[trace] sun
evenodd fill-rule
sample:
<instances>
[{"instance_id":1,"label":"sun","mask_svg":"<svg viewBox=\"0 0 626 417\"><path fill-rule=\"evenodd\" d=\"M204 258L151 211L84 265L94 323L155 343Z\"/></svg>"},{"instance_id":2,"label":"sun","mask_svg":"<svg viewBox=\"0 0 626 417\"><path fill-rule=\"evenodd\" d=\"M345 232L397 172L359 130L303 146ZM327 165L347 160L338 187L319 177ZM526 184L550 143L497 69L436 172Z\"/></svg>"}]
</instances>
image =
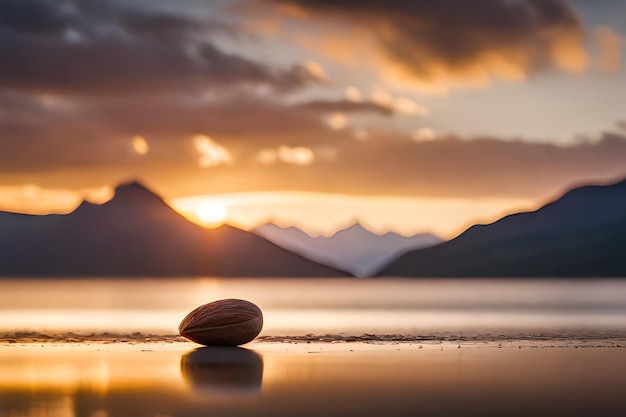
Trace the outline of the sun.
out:
<instances>
[{"instance_id":1,"label":"sun","mask_svg":"<svg viewBox=\"0 0 626 417\"><path fill-rule=\"evenodd\" d=\"M221 204L217 203L205 203L198 208L196 213L203 226L211 228L215 228L221 226L225 222L227 214L227 210L225 206Z\"/></svg>"}]
</instances>

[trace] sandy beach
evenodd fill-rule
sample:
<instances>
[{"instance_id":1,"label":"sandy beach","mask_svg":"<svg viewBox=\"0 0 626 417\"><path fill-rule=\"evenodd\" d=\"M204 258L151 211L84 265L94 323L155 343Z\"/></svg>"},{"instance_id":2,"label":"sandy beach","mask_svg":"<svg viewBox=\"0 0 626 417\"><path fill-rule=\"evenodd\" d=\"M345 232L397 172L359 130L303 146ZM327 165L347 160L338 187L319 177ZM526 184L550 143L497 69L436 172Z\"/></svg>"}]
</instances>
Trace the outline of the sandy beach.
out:
<instances>
[{"instance_id":1,"label":"sandy beach","mask_svg":"<svg viewBox=\"0 0 626 417\"><path fill-rule=\"evenodd\" d=\"M626 343L618 339L575 340L425 341L320 341L297 339L255 341L242 348L205 348L173 337L148 340L127 335L125 339L93 340L4 340L0 345L0 416L85 416L92 417L125 416L309 416L333 415L352 416L374 415L397 416L581 416L586 415L621 416L626 408L626 379Z\"/></svg>"}]
</instances>

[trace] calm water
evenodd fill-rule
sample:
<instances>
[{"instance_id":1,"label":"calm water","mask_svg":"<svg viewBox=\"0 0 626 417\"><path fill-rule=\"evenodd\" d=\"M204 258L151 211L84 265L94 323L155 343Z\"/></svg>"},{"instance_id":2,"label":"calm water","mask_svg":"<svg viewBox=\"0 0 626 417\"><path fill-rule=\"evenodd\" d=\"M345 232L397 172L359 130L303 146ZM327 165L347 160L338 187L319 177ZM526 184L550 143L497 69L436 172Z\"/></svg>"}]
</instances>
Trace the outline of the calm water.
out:
<instances>
[{"instance_id":1,"label":"calm water","mask_svg":"<svg viewBox=\"0 0 626 417\"><path fill-rule=\"evenodd\" d=\"M241 298L253 301L264 311L265 326L262 335L273 336L316 334L420 334L441 333L464 334L524 332L539 333L626 332L626 280L431 280L385 279L182 279L135 279L131 280L95 279L0 280L0 332L23 331L62 332L135 332L159 334L176 334L179 322L191 310L199 305L222 298Z\"/></svg>"},{"instance_id":2,"label":"calm water","mask_svg":"<svg viewBox=\"0 0 626 417\"><path fill-rule=\"evenodd\" d=\"M162 345L52 345L0 346L0 417L88 417L313 416L484 416L531 417L623 416L626 408L626 349L604 348L573 349L491 348L460 348L447 345L420 349L406 345L324 344L252 344L246 349L205 348L198 350L184 344Z\"/></svg>"},{"instance_id":3,"label":"calm water","mask_svg":"<svg viewBox=\"0 0 626 417\"><path fill-rule=\"evenodd\" d=\"M441 280L231 279L206 279L149 280L0 280L0 380L0 417L47 417L354 416L569 416L625 416L626 404L626 281ZM10 332L23 331L91 333L103 332L175 334L179 322L189 310L201 304L225 297L246 298L259 304L265 313L265 341L255 341L242 348L201 348L188 342L171 342L171 337L145 344L140 337L112 343L108 340L34 342L27 337L17 338ZM413 342L337 342L343 336L365 334L430 336ZM330 342L319 342L319 335L331 334ZM282 342L267 342L273 336Z\"/></svg>"}]
</instances>

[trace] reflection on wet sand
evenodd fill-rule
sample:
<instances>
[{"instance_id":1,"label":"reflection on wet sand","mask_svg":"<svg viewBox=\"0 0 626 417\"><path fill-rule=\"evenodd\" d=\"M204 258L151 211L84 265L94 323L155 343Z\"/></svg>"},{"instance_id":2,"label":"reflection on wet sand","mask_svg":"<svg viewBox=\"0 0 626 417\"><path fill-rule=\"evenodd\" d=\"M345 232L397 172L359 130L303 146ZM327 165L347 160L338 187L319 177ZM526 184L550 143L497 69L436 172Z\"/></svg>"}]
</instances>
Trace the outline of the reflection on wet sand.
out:
<instances>
[{"instance_id":1,"label":"reflection on wet sand","mask_svg":"<svg viewBox=\"0 0 626 417\"><path fill-rule=\"evenodd\" d=\"M598 416L623 417L626 409L626 347L585 347L585 343L558 348L550 347L551 342L522 346L504 342L487 344L434 343L430 344L388 343L253 343L246 349L204 348L190 351L191 344L105 344L81 345L0 344L0 417L143 417L166 416L174 417L311 416L339 415L344 416L506 416L513 417Z\"/></svg>"},{"instance_id":2,"label":"reflection on wet sand","mask_svg":"<svg viewBox=\"0 0 626 417\"><path fill-rule=\"evenodd\" d=\"M235 347L202 347L181 356L181 374L195 394L211 396L230 395L234 396L241 395L260 394L263 376L263 361L260 355L253 351L247 349Z\"/></svg>"}]
</instances>

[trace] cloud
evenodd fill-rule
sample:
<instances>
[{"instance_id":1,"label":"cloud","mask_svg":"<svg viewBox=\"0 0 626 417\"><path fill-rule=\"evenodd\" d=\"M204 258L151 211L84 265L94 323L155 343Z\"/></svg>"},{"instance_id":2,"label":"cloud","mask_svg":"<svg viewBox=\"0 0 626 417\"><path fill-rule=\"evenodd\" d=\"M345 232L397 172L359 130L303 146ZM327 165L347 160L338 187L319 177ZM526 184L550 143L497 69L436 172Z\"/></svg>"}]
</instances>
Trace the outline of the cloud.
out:
<instances>
[{"instance_id":1,"label":"cloud","mask_svg":"<svg viewBox=\"0 0 626 417\"><path fill-rule=\"evenodd\" d=\"M132 147L136 154L141 155L146 155L149 151L149 147L148 143L144 137L140 135L137 135L133 137L132 142Z\"/></svg>"},{"instance_id":2,"label":"cloud","mask_svg":"<svg viewBox=\"0 0 626 417\"><path fill-rule=\"evenodd\" d=\"M377 87L372 90L370 97L371 101L385 108L391 109L394 113L412 116L426 116L430 115L430 110L424 106L417 104L412 98L400 96L394 97L388 90L378 87Z\"/></svg>"},{"instance_id":3,"label":"cloud","mask_svg":"<svg viewBox=\"0 0 626 417\"><path fill-rule=\"evenodd\" d=\"M435 130L428 128L423 127L419 128L410 135L412 139L417 142L427 142L431 141L436 140L437 134Z\"/></svg>"},{"instance_id":4,"label":"cloud","mask_svg":"<svg viewBox=\"0 0 626 417\"><path fill-rule=\"evenodd\" d=\"M339 112L335 112L323 118L325 124L329 127L334 130L340 130L345 128L348 124L348 120L344 113Z\"/></svg>"},{"instance_id":5,"label":"cloud","mask_svg":"<svg viewBox=\"0 0 626 417\"><path fill-rule=\"evenodd\" d=\"M403 133L395 130L356 125L333 130L319 121L322 113L247 96L236 95L204 104L173 105L169 99L141 97L102 100L95 104L77 98L64 105L72 110L62 110L39 99L0 91L0 106L11 111L0 113L0 174L4 184L34 183L47 188L84 188L100 186L139 176L161 187L165 195L177 196L218 192L253 191L272 189L292 189L360 194L480 197L486 196L531 197L544 196L581 181L606 180L626 175L626 136L623 130L605 134L593 141L562 147L541 143L517 142L481 137L450 137L437 133L434 141L423 141L433 136L426 130ZM138 132L149 141L149 158L138 158L129 149L130 141ZM211 136L197 136L199 132L210 132ZM338 117L337 127L341 127L342 117ZM214 180L218 169L219 181Z\"/></svg>"},{"instance_id":6,"label":"cloud","mask_svg":"<svg viewBox=\"0 0 626 417\"><path fill-rule=\"evenodd\" d=\"M189 139L201 132L211 132L211 136L233 156L251 150L255 152L264 147L277 147L297 139L299 143L320 146L332 143L343 133L331 131L320 122L321 113L295 108L251 95L231 94L220 99L202 103L173 101L170 97L108 97L95 100L82 97L72 98L60 108L35 96L0 91L0 177L8 181L9 176L16 178L43 173L86 171L98 174L73 177L72 182L88 186L95 180L97 184L109 183L145 172L160 172L166 166L175 170L198 158L198 151ZM136 154L128 151L132 138L139 133L149 140L150 158L136 158ZM37 177L47 186L59 186L50 176ZM102 177L103 170L110 174Z\"/></svg>"},{"instance_id":7,"label":"cloud","mask_svg":"<svg viewBox=\"0 0 626 417\"><path fill-rule=\"evenodd\" d=\"M315 159L315 155L311 148L300 146L291 147L293 146L282 145L277 148L269 148L263 149L257 153L257 159L261 164L268 165L273 164L279 161L288 164L304 166L312 164Z\"/></svg>"},{"instance_id":8,"label":"cloud","mask_svg":"<svg viewBox=\"0 0 626 417\"><path fill-rule=\"evenodd\" d=\"M369 137L369 133L367 129L361 128L357 128L359 129L355 129L353 133L354 138L358 140L367 140Z\"/></svg>"},{"instance_id":9,"label":"cloud","mask_svg":"<svg viewBox=\"0 0 626 417\"><path fill-rule=\"evenodd\" d=\"M50 1L43 1L35 0L27 2L16 0L5 0L0 3L0 24L2 27L34 35L43 35L58 34L62 32L66 29L71 20L71 12Z\"/></svg>"},{"instance_id":10,"label":"cloud","mask_svg":"<svg viewBox=\"0 0 626 417\"><path fill-rule=\"evenodd\" d=\"M140 176L157 185L166 196L274 188L362 194L493 196L504 195L537 197L575 181L603 179L626 175L626 139L618 134L606 134L596 142L564 147L500 140L496 138L448 137L428 129L421 119L430 113L415 90L403 90L387 80L401 73L415 84L452 86L500 78L521 79L539 71L583 69L586 54L581 45L582 28L576 13L560 0L393 1L273 1L294 6L288 18L299 22L281 27L281 39L253 37L259 33L238 32L249 16L228 14L235 10L197 1L198 8L213 7L206 15L192 13L181 3L165 6L146 1L129 3L118 0L0 0L0 55L11 59L0 66L0 176L4 185L34 183L43 188L81 190ZM312 34L332 44L339 32L358 58L342 65L298 49L295 35ZM604 69L616 68L616 34L606 27L597 33ZM257 3L284 21L266 1ZM444 113L431 123L435 126L446 123ZM435 108L447 109L441 102L429 100ZM373 73L366 65L380 66Z\"/></svg>"},{"instance_id":11,"label":"cloud","mask_svg":"<svg viewBox=\"0 0 626 417\"><path fill-rule=\"evenodd\" d=\"M213 139L205 135L197 135L193 137L193 141L195 148L199 155L198 163L202 168L212 167L220 165L229 165L233 163L233 159L231 153L224 147L215 142Z\"/></svg>"},{"instance_id":12,"label":"cloud","mask_svg":"<svg viewBox=\"0 0 626 417\"><path fill-rule=\"evenodd\" d=\"M621 53L624 42L622 38L610 26L601 26L596 29L594 35L599 51L599 55L597 59L597 65L600 70L609 73L618 72L621 66Z\"/></svg>"},{"instance_id":13,"label":"cloud","mask_svg":"<svg viewBox=\"0 0 626 417\"><path fill-rule=\"evenodd\" d=\"M345 95L347 100L354 102L359 102L363 100L363 96L360 90L354 86L350 86L345 89Z\"/></svg>"},{"instance_id":14,"label":"cloud","mask_svg":"<svg viewBox=\"0 0 626 417\"><path fill-rule=\"evenodd\" d=\"M5 123L0 121L0 134L8 140L0 141L0 174L5 184L35 183L42 187L80 189L110 184L138 175L159 186L158 191L169 197L213 193L273 190L295 190L343 193L353 195L395 195L399 196L479 198L486 197L543 198L552 197L566 187L586 182L615 180L626 175L626 134L622 131L604 134L596 140L565 147L541 143L507 141L494 138L460 138L438 135L435 141L415 141L411 135L377 129L359 130L348 129L332 130L320 123L316 115L296 109L267 104L244 102L223 103L171 113L171 107L145 102L145 113L134 114L123 106L107 114L130 131L107 130L110 122L104 119L98 127L104 130L82 130L81 117L40 125L29 123L30 117L25 117L25 126L12 124L13 135L4 134ZM133 132L142 132L150 141L150 158L137 158L128 148ZM186 134L191 129L211 132L219 141L204 135ZM29 140L21 140L19 130L37 128L28 135ZM424 130L416 133L422 139L429 133ZM362 133L365 140L355 140L354 136ZM48 130L61 133L43 136ZM297 146L292 145L295 137L299 141ZM126 103L132 109L138 106Z\"/></svg>"},{"instance_id":15,"label":"cloud","mask_svg":"<svg viewBox=\"0 0 626 417\"><path fill-rule=\"evenodd\" d=\"M317 113L369 113L378 114L386 116L391 116L396 110L396 109L384 103L380 103L372 101L361 101L341 100L337 101L331 100L316 100L299 104L297 107Z\"/></svg>"},{"instance_id":16,"label":"cloud","mask_svg":"<svg viewBox=\"0 0 626 417\"><path fill-rule=\"evenodd\" d=\"M325 70L319 63L312 61L307 61L303 66L314 79L321 80L328 80L328 77Z\"/></svg>"},{"instance_id":17,"label":"cloud","mask_svg":"<svg viewBox=\"0 0 626 417\"><path fill-rule=\"evenodd\" d=\"M406 137L390 135L384 136L372 136L366 141L343 141L338 144L336 158L332 161L312 165L305 176L294 177L277 170L270 170L263 173L265 183L282 184L281 189L319 190L357 195L398 195L428 197L442 197L451 196L467 198L501 197L512 198L553 198L567 187L577 186L582 183L614 181L626 177L626 134L607 133L596 143L583 143L576 146L563 147L542 143L514 142L488 138L461 139L452 137L440 138L436 141L414 142Z\"/></svg>"},{"instance_id":18,"label":"cloud","mask_svg":"<svg viewBox=\"0 0 626 417\"><path fill-rule=\"evenodd\" d=\"M61 8L56 0L0 1L0 56L11 56L11 65L0 65L0 89L35 93L84 95L175 94L195 92L208 88L220 89L253 85L266 85L277 90L289 90L320 82L319 68L303 65L295 65L285 68L274 68L238 54L218 47L212 39L216 33L227 36L235 30L220 21L196 18L188 15L126 8L112 1L99 0L91 2L67 0Z\"/></svg>"},{"instance_id":19,"label":"cloud","mask_svg":"<svg viewBox=\"0 0 626 417\"><path fill-rule=\"evenodd\" d=\"M583 143L575 146L563 147L542 143L513 142L487 138L475 138L471 140L447 137L432 141L415 142L406 137L388 135L384 137L372 136L366 141L342 141L338 143L336 157L332 160L312 164L305 173L293 174L274 164L269 165L262 171L232 172L233 176L254 176L260 184L272 184L272 189L334 192L355 195L400 195L418 197L438 197L481 198L492 197L515 198L552 198L565 189L582 183L614 181L626 176L626 136L612 133L604 135L597 143ZM215 191L228 192L228 188Z\"/></svg>"},{"instance_id":20,"label":"cloud","mask_svg":"<svg viewBox=\"0 0 626 417\"><path fill-rule=\"evenodd\" d=\"M399 97L394 100L393 106L396 112L400 114L418 116L426 116L430 115L430 110L423 106L419 105L413 100L407 97Z\"/></svg>"},{"instance_id":21,"label":"cloud","mask_svg":"<svg viewBox=\"0 0 626 417\"><path fill-rule=\"evenodd\" d=\"M384 72L402 76L423 87L483 84L494 78L519 81L536 72L554 69L581 71L586 68L588 57L583 45L584 31L580 18L565 0L448 0L444 1L418 0L383 1L375 0L356 2L345 0L268 0L277 5L287 18L319 26L319 30L326 32L328 27L345 29L350 28L359 34L365 49L372 44L383 56ZM284 6L299 10L298 14L284 12Z\"/></svg>"}]
</instances>

